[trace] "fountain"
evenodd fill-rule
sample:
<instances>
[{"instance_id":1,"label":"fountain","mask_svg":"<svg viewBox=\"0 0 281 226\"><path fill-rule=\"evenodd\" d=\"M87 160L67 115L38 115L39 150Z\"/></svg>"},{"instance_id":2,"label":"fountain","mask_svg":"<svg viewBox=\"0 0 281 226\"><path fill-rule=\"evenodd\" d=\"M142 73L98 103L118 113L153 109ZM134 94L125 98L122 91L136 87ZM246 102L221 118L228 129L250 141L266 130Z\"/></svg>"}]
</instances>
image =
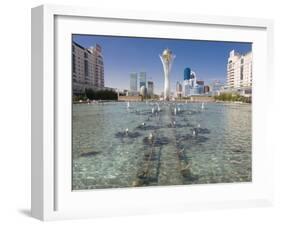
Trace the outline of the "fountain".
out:
<instances>
[{"instance_id":1,"label":"fountain","mask_svg":"<svg viewBox=\"0 0 281 226\"><path fill-rule=\"evenodd\" d=\"M203 111L205 107L204 106L204 101L201 106L201 108Z\"/></svg>"}]
</instances>

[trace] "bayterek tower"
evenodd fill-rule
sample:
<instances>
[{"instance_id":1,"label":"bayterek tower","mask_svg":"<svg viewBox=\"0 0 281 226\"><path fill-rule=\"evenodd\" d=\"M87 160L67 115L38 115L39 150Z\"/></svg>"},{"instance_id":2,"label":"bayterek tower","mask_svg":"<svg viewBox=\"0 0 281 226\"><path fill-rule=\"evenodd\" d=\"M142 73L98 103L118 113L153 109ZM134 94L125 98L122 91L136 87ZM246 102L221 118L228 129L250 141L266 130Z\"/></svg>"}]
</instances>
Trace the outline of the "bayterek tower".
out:
<instances>
[{"instance_id":1,"label":"bayterek tower","mask_svg":"<svg viewBox=\"0 0 281 226\"><path fill-rule=\"evenodd\" d=\"M161 55L159 55L163 65L164 75L164 100L169 101L170 95L170 73L173 61L174 61L175 56L172 52L172 51L167 48L168 49L165 49Z\"/></svg>"}]
</instances>

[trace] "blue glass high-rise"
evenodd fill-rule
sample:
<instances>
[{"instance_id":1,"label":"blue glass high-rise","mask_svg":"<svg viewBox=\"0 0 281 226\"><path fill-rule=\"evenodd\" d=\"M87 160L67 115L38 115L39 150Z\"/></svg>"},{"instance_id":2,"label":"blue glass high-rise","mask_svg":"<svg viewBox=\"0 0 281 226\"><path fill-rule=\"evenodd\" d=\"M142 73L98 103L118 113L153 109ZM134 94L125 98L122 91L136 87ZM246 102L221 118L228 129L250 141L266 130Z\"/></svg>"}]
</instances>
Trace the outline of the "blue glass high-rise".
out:
<instances>
[{"instance_id":1,"label":"blue glass high-rise","mask_svg":"<svg viewBox=\"0 0 281 226\"><path fill-rule=\"evenodd\" d=\"M184 80L188 80L191 79L191 69L187 67L187 68L184 69Z\"/></svg>"}]
</instances>

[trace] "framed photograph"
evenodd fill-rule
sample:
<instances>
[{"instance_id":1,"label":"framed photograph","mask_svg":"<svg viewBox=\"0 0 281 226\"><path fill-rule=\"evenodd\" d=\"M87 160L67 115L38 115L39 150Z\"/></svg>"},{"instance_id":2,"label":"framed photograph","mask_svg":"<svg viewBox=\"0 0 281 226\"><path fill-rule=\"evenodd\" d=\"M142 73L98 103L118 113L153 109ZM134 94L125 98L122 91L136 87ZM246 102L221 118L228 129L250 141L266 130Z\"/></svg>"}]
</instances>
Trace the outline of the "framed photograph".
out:
<instances>
[{"instance_id":1,"label":"framed photograph","mask_svg":"<svg viewBox=\"0 0 281 226\"><path fill-rule=\"evenodd\" d=\"M140 12L90 9L86 8L45 5L32 9L32 216L44 220L168 212L215 208L227 208L271 205L273 201L272 166L272 151L267 140L268 129L266 121L270 114L270 85L273 81L272 66L272 40L273 24L271 20L244 18L186 15L167 13Z\"/></svg>"}]
</instances>

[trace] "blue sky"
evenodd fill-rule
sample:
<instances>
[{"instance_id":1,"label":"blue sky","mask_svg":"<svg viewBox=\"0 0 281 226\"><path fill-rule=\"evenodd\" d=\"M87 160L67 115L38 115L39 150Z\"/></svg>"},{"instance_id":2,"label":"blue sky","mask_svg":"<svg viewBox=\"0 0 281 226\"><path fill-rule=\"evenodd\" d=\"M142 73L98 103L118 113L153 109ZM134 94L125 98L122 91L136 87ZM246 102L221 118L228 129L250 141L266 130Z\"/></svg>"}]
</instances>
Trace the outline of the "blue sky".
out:
<instances>
[{"instance_id":1,"label":"blue sky","mask_svg":"<svg viewBox=\"0 0 281 226\"><path fill-rule=\"evenodd\" d=\"M130 79L130 72L147 72L147 80L153 80L155 92L159 94L163 89L164 83L163 68L159 56L165 48L169 48L176 55L171 72L171 88L174 92L176 83L183 80L183 72L186 67L189 67L197 74L197 79L204 80L206 85L215 80L219 80L225 83L226 77L226 66L229 53L233 49L237 52L243 54L251 51L252 47L251 43L226 42L218 41L189 40L169 39L124 37L112 36L82 35L73 35L73 41L87 48L93 46L97 43L101 45L104 62L105 86L110 87L124 89L129 89Z\"/></svg>"}]
</instances>

